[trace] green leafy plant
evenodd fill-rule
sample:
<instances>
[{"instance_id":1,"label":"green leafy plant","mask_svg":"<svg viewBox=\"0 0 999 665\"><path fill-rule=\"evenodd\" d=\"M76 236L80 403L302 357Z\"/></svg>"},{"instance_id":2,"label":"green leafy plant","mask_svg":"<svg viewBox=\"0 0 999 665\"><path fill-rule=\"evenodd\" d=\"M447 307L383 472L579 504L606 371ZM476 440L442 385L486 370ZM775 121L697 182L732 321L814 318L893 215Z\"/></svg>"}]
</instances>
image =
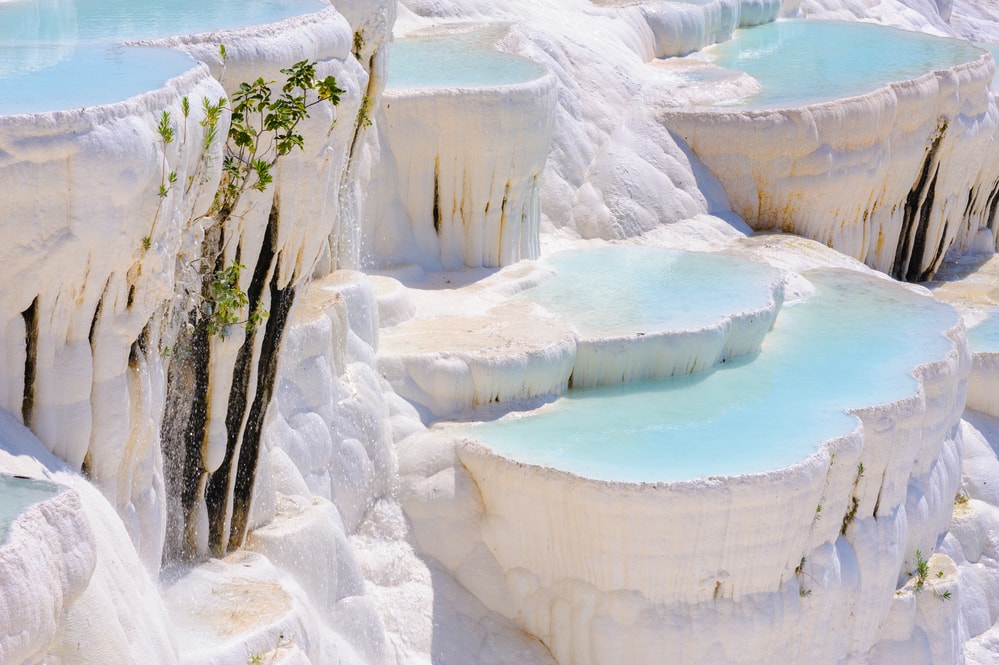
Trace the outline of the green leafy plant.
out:
<instances>
[{"instance_id":1,"label":"green leafy plant","mask_svg":"<svg viewBox=\"0 0 999 665\"><path fill-rule=\"evenodd\" d=\"M805 567L807 559L803 555L800 561L794 572L795 576L798 578L799 584L799 597L804 598L810 597L812 594L812 589L806 587L805 584L804 577L807 576L815 581L812 577L805 572Z\"/></svg>"},{"instance_id":2,"label":"green leafy plant","mask_svg":"<svg viewBox=\"0 0 999 665\"><path fill-rule=\"evenodd\" d=\"M176 173L172 172L168 175L167 170L166 148L175 140L175 131L171 122L171 116L169 112L163 111L157 126L157 131L163 144L163 157L161 169L161 181L159 189L159 196L164 198L169 190L168 182L171 186L176 180Z\"/></svg>"},{"instance_id":3,"label":"green leafy plant","mask_svg":"<svg viewBox=\"0 0 999 665\"><path fill-rule=\"evenodd\" d=\"M914 576L916 580L915 587L916 591L921 591L924 587L929 574L929 565L927 560L923 556L920 550L915 550L915 569Z\"/></svg>"},{"instance_id":4,"label":"green leafy plant","mask_svg":"<svg viewBox=\"0 0 999 665\"><path fill-rule=\"evenodd\" d=\"M362 29L353 33L353 45L352 52L357 60L361 60L361 54L365 45L364 30Z\"/></svg>"},{"instance_id":5,"label":"green leafy plant","mask_svg":"<svg viewBox=\"0 0 999 665\"><path fill-rule=\"evenodd\" d=\"M232 261L228 266L213 272L207 280L207 294L203 297L201 316L210 334L224 338L228 335L231 326L240 324L245 326L248 332L255 331L269 314L258 306L243 319L243 310L248 306L248 296L239 284L241 271L245 270L245 266Z\"/></svg>"},{"instance_id":6,"label":"green leafy plant","mask_svg":"<svg viewBox=\"0 0 999 665\"><path fill-rule=\"evenodd\" d=\"M358 128L371 126L372 122L370 115L370 109L371 101L368 95L364 95L357 113L356 124Z\"/></svg>"},{"instance_id":7,"label":"green leafy plant","mask_svg":"<svg viewBox=\"0 0 999 665\"><path fill-rule=\"evenodd\" d=\"M181 101L181 109L182 115L184 119L184 133L183 135L182 144L186 144L187 140L187 120L189 119L190 111L190 104L188 96L184 96Z\"/></svg>"},{"instance_id":8,"label":"green leafy plant","mask_svg":"<svg viewBox=\"0 0 999 665\"><path fill-rule=\"evenodd\" d=\"M938 599L946 601L950 600L952 597L952 593L949 589L941 592L936 593L935 595Z\"/></svg>"},{"instance_id":9,"label":"green leafy plant","mask_svg":"<svg viewBox=\"0 0 999 665\"><path fill-rule=\"evenodd\" d=\"M859 500L857 496L857 491L860 481L864 474L864 467L862 462L859 461L853 484L853 488L849 507L843 519L840 534L845 535L848 528L855 518L859 507Z\"/></svg>"},{"instance_id":10,"label":"green leafy plant","mask_svg":"<svg viewBox=\"0 0 999 665\"><path fill-rule=\"evenodd\" d=\"M309 116L309 108L325 101L337 106L344 91L337 86L335 76L319 78L316 73L316 63L301 60L289 68L280 70L287 78L278 92L273 89L273 81L268 82L261 78L241 84L231 100L231 123L227 137L222 169L222 179L213 202L211 214L222 221L231 216L241 196L248 190L264 191L273 181L272 170L279 159L296 148L304 149L304 139L298 130L299 124Z\"/></svg>"}]
</instances>

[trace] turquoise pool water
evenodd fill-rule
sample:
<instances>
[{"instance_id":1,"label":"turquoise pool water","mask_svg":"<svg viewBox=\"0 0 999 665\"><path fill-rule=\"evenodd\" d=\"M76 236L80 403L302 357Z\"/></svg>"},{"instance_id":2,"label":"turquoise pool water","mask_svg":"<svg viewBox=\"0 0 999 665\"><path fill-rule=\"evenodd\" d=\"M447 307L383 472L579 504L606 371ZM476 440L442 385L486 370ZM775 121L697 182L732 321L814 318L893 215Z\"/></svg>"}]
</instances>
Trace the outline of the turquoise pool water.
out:
<instances>
[{"instance_id":1,"label":"turquoise pool water","mask_svg":"<svg viewBox=\"0 0 999 665\"><path fill-rule=\"evenodd\" d=\"M969 42L933 36L865 23L809 20L783 20L759 26L737 30L732 40L704 49L716 65L746 72L761 82L762 92L742 102L745 107L756 108L792 107L867 93L892 82L913 79L935 70L971 61L979 57L983 51Z\"/></svg>"},{"instance_id":2,"label":"turquoise pool water","mask_svg":"<svg viewBox=\"0 0 999 665\"><path fill-rule=\"evenodd\" d=\"M572 391L536 414L472 426L461 432L493 448L497 453L523 462L554 467L587 477L628 482L683 481L705 476L756 473L789 466L816 451L820 442L852 431L857 421L844 410L889 402L912 394L917 387L911 369L945 356L952 346L942 332L957 324L958 316L952 308L875 278L847 272L825 271L805 273L818 289L808 300L784 307L758 356L731 361L712 371L660 381Z\"/></svg>"},{"instance_id":3,"label":"turquoise pool water","mask_svg":"<svg viewBox=\"0 0 999 665\"><path fill-rule=\"evenodd\" d=\"M544 68L531 60L495 50L485 33L473 31L437 36L396 39L391 47L387 88L477 87L507 85L530 81L541 77L545 72Z\"/></svg>"},{"instance_id":4,"label":"turquoise pool water","mask_svg":"<svg viewBox=\"0 0 999 665\"><path fill-rule=\"evenodd\" d=\"M27 508L33 504L52 497L59 493L63 489L59 485L46 481L22 478L5 474L0 474L0 545L6 542L10 526L17 517Z\"/></svg>"},{"instance_id":5,"label":"turquoise pool water","mask_svg":"<svg viewBox=\"0 0 999 665\"><path fill-rule=\"evenodd\" d=\"M968 343L972 352L978 352L999 353L999 310L993 310L986 318L968 329L967 334Z\"/></svg>"},{"instance_id":6,"label":"turquoise pool water","mask_svg":"<svg viewBox=\"0 0 999 665\"><path fill-rule=\"evenodd\" d=\"M724 255L639 246L611 246L595 249L572 250L555 254L545 260L558 271L554 278L523 293L521 297L534 301L573 324L586 337L632 335L639 332L692 329L712 325L732 314L764 307L771 301L773 284L780 280L778 271L765 265Z\"/></svg>"},{"instance_id":7,"label":"turquoise pool water","mask_svg":"<svg viewBox=\"0 0 999 665\"><path fill-rule=\"evenodd\" d=\"M163 86L166 81L192 68L196 62L189 56L179 51L139 47L128 47L109 44L89 44L73 48L68 56L37 70L9 76L0 76L0 115L66 110L117 102Z\"/></svg>"},{"instance_id":8,"label":"turquoise pool water","mask_svg":"<svg viewBox=\"0 0 999 665\"><path fill-rule=\"evenodd\" d=\"M60 43L102 40L137 40L198 33L271 23L294 16L318 11L330 5L323 0L73 0L69 1L47 0L8 0L0 2L0 44L13 42L21 44Z\"/></svg>"},{"instance_id":9,"label":"turquoise pool water","mask_svg":"<svg viewBox=\"0 0 999 665\"><path fill-rule=\"evenodd\" d=\"M999 63L999 44L993 43L986 43L982 42L980 43L976 43L976 46L989 51L996 63ZM992 86L991 88L993 92L999 92L999 75L993 77Z\"/></svg>"},{"instance_id":10,"label":"turquoise pool water","mask_svg":"<svg viewBox=\"0 0 999 665\"><path fill-rule=\"evenodd\" d=\"M165 50L121 46L122 41L149 39L270 23L292 16L313 12L330 6L323 0L82 0L0 0L0 114L9 114L64 110L120 101L145 91L161 88L167 80L191 68L195 64L187 55Z\"/></svg>"}]
</instances>

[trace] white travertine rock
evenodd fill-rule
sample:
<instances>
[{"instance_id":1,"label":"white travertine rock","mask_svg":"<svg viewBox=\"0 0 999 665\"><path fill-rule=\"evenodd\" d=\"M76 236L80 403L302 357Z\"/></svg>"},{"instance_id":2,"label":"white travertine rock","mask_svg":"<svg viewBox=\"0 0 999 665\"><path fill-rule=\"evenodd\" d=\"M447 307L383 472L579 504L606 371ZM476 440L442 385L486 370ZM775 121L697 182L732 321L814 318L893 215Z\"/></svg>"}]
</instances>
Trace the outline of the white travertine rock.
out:
<instances>
[{"instance_id":1,"label":"white travertine rock","mask_svg":"<svg viewBox=\"0 0 999 665\"><path fill-rule=\"evenodd\" d=\"M12 523L7 543L0 544L0 659L4 662L157 662L166 665L178 662L168 618L160 596L113 506L93 485L47 451L40 441L9 413L0 410L0 468L5 472L50 480L65 487L58 495L30 506Z\"/></svg>"},{"instance_id":2,"label":"white travertine rock","mask_svg":"<svg viewBox=\"0 0 999 665\"><path fill-rule=\"evenodd\" d=\"M163 395L163 363L157 352L142 355L139 348L155 343L164 306L172 301L176 287L175 264L199 229L186 226L189 211L202 204L219 176L201 170L201 105L192 105L186 145L179 139L165 149L154 129L162 111L181 118L180 97L216 97L224 93L200 65L163 88L117 104L66 112L0 117L0 175L6 184L4 225L13 241L0 249L0 262L22 281L23 289L8 281L0 291L0 316L4 318L3 408L28 417L30 427L51 450L77 470L84 466L123 518L151 572L158 569L163 539L165 502L158 434ZM166 169L176 171L180 182L194 177L191 189L176 187L162 200L156 193ZM105 188L108 182L117 183L112 192Z\"/></svg>"},{"instance_id":3,"label":"white travertine rock","mask_svg":"<svg viewBox=\"0 0 999 665\"><path fill-rule=\"evenodd\" d=\"M999 392L996 388L999 383L999 353L985 352L976 352L973 358L972 367L968 382L968 393L967 404L968 408L999 417Z\"/></svg>"},{"instance_id":4,"label":"white travertine rock","mask_svg":"<svg viewBox=\"0 0 999 665\"><path fill-rule=\"evenodd\" d=\"M782 9L782 0L712 0L708 2L688 3L646 2L640 4L642 14L653 33L655 42L655 57L660 58L683 55L710 45L731 39L736 28L752 26L775 21Z\"/></svg>"},{"instance_id":5,"label":"white travertine rock","mask_svg":"<svg viewBox=\"0 0 999 665\"><path fill-rule=\"evenodd\" d=\"M364 274L343 270L309 283L288 332L287 351L290 360L281 367L276 403L277 413L266 433L272 448L280 449L289 458L312 493L334 503L348 533L353 533L374 501L389 492L396 467L390 421L390 408L383 395L383 382L369 366L373 361L373 345L377 343L377 307L373 290Z\"/></svg>"},{"instance_id":6,"label":"white travertine rock","mask_svg":"<svg viewBox=\"0 0 999 665\"><path fill-rule=\"evenodd\" d=\"M170 612L174 633L181 648L180 663L194 665L203 663L240 664L274 652L294 663L337 663L359 665L363 662L341 638L326 627L309 604L303 589L261 555L250 552L238 552L224 559L213 559L192 567L176 567L165 570L161 587L163 598Z\"/></svg>"},{"instance_id":7,"label":"white travertine rock","mask_svg":"<svg viewBox=\"0 0 999 665\"><path fill-rule=\"evenodd\" d=\"M392 441L423 431L417 410L389 389L375 368L379 325L426 327L428 298L396 285L373 287L359 274L339 274L305 288L307 277L360 265L359 226L371 237L373 218L402 240L377 240L397 253L369 257L373 264L413 260L426 267L488 264L473 232L471 259L457 228L430 252L418 251L395 186L366 173L379 160L394 175L400 156L356 121L366 97L378 125L387 122L381 95L396 4L380 0L345 0L317 15L273 25L168 41L204 58L230 89L246 78L279 78L279 68L312 57L348 91L339 109L318 111L305 128L308 153L294 155L279 168L279 183L229 228L245 260L258 252L276 193L281 225L269 279L307 291L281 354L281 384L262 443L250 542L274 560L243 552L164 579L172 621L147 574L160 568L167 497L160 446L167 360L161 356L169 308L183 297L184 266L198 258L202 229L186 222L209 205L216 172L202 186L157 197L164 162L184 180L199 169L200 98L226 94L201 68L180 76L166 88L113 106L60 114L0 118L0 176L8 241L0 250L0 406L27 419L48 448L87 473L101 493L67 470L30 460L48 455L9 415L0 418L2 447L0 469L50 476L72 488L23 512L0 559L0 661L176 663L220 663L524 663L657 662L685 639L697 645L676 660L772 662L775 654L802 661L959 662L966 637L968 664L991 663L999 650L995 492L999 478L985 438L954 419L965 396L950 367L924 371L923 393L914 401L861 413L862 427L837 452L799 468L805 500L753 511L719 540L732 546L696 560L679 556L663 567L597 568L610 552L582 563L558 529L654 531L634 515L610 519L616 496L509 481L542 499L529 506L533 540L504 518L519 499L495 483L517 470L419 433L399 446L412 534L392 492L397 479ZM772 19L776 1L601 5L582 0L414 0L403 12L407 28L422 29L439 20L487 20L513 24L499 46L544 64L556 82L541 92L554 111L551 149L515 146L546 167L511 169L537 177L519 210L540 211L527 234L494 253L533 255L539 226L564 238L644 238L672 246L724 244L745 233L717 179L660 123L660 109L736 97L752 84L742 76L688 84L657 56L730 36L733 27ZM915 126L888 136L900 154L889 166L909 189L937 117L964 100L941 142L939 191L957 191L933 216L927 246L942 241L960 252L992 250L994 102L979 103L977 76L935 74L938 100L927 104L925 81L898 93L897 113ZM801 0L802 14L854 16L948 33L949 0L867 3ZM537 384L561 386L565 349L550 363L495 353L472 372L487 399ZM224 406L242 333L215 345L206 469L224 464ZM729 493L708 481L704 498L688 497L708 533L737 495L767 498L764 485L747 480ZM969 498L929 565L935 575L921 594L910 579L915 548L929 554L944 530L963 461ZM998 41L988 7L955 1L953 29ZM691 605L651 604L642 591L601 586L624 574L669 577L674 586L654 588L649 597L692 598ZM442 164L452 183L473 172L468 201L482 200L481 229L488 225L480 155L465 153L461 165ZM782 250L752 248L787 267L836 259L805 243L786 241ZM193 100L184 140L163 148L154 130L162 110L178 124L181 95ZM452 313L469 318L504 307L495 294L474 293ZM845 107L827 112L857 136L885 128ZM848 514L853 496L858 510L843 534L835 517L807 526L809 501L822 500L824 515ZM407 146L417 142L417 128L441 107L426 100L402 133ZM991 412L988 384L972 376L968 400ZM365 197L395 196L387 217L364 213ZM707 546L711 539L679 530L668 545ZM788 518L772 541L746 527ZM201 498L193 516L199 536L207 538L208 510ZM943 231L941 221L967 207L972 213ZM570 511L571 501L595 504L591 517ZM494 474L480 484L459 461ZM221 41L230 55L224 76L215 54ZM454 389L423 373L435 396ZM413 181L435 172L414 158ZM428 562L409 546L410 538L440 560ZM520 139L539 135L520 129L503 135ZM868 471L857 479L851 468L860 459Z\"/></svg>"},{"instance_id":8,"label":"white travertine rock","mask_svg":"<svg viewBox=\"0 0 999 665\"><path fill-rule=\"evenodd\" d=\"M891 84L870 94L798 108L765 110L668 109L661 119L722 181L733 209L757 230L780 229L818 240L879 270L908 281L922 281L932 276L955 239L967 247L992 215L986 201L996 178L993 153L999 114L989 88L994 67L990 56L984 55L976 61L927 74L915 80Z\"/></svg>"},{"instance_id":9,"label":"white travertine rock","mask_svg":"<svg viewBox=\"0 0 999 665\"><path fill-rule=\"evenodd\" d=\"M617 652L629 662L768 662L772 653L832 663L875 652L897 585L906 582L916 549L928 553L947 528L960 469L961 415L970 356L961 325L950 332L954 349L944 358L916 369L920 387L913 397L856 411L859 421L855 432L823 444L817 453L788 468L760 475L659 484L631 484L592 480L499 457L482 446L431 432L414 436L400 444L401 495L420 548L454 573L486 606L516 621L545 643L559 662L598 663ZM941 653L953 653L963 641L952 631L954 613L932 614L908 623L908 635L927 630L939 635ZM850 632L828 631L829 615L857 617Z\"/></svg>"},{"instance_id":10,"label":"white travertine rock","mask_svg":"<svg viewBox=\"0 0 999 665\"><path fill-rule=\"evenodd\" d=\"M479 405L560 394L567 389L576 354L576 338L571 328L535 304L522 302L502 305L479 316L453 316L434 319L413 319L382 332L382 347L378 357L378 369L399 395L424 408L434 417L450 416Z\"/></svg>"},{"instance_id":11,"label":"white travertine rock","mask_svg":"<svg viewBox=\"0 0 999 665\"><path fill-rule=\"evenodd\" d=\"M770 286L770 302L757 308L734 312L724 317L715 325L697 329L655 331L622 337L580 337L577 341L576 355L571 377L572 387L586 387L663 378L704 371L726 360L758 352L766 335L774 324L783 301L784 283L778 278Z\"/></svg>"},{"instance_id":12,"label":"white travertine rock","mask_svg":"<svg viewBox=\"0 0 999 665\"><path fill-rule=\"evenodd\" d=\"M429 270L469 267L499 267L539 255L538 235L540 228L539 180L547 157L556 101L556 79L547 73L532 81L495 87L415 89L393 88L386 90L377 117L380 151L379 175L371 203L378 203L365 242L376 265L415 263Z\"/></svg>"}]
</instances>

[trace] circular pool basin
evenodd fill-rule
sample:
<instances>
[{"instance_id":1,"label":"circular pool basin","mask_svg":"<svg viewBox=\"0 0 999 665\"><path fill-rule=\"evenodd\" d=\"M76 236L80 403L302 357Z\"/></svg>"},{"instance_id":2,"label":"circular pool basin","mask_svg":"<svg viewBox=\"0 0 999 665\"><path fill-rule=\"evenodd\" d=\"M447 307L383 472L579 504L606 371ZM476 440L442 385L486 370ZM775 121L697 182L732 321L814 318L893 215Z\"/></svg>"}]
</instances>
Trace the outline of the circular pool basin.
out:
<instances>
[{"instance_id":1,"label":"circular pool basin","mask_svg":"<svg viewBox=\"0 0 999 665\"><path fill-rule=\"evenodd\" d=\"M992 56L994 61L999 62L999 44L993 43L977 42L976 46L988 51ZM999 76L993 78L991 90L994 92L999 93Z\"/></svg>"},{"instance_id":2,"label":"circular pool basin","mask_svg":"<svg viewBox=\"0 0 999 665\"><path fill-rule=\"evenodd\" d=\"M917 78L930 72L973 61L983 54L982 49L966 41L945 38L865 23L799 19L779 21L736 31L731 40L705 49L714 65L745 72L761 82L762 90L757 94L733 103L748 108L794 107L869 93L890 83Z\"/></svg>"},{"instance_id":3,"label":"circular pool basin","mask_svg":"<svg viewBox=\"0 0 999 665\"><path fill-rule=\"evenodd\" d=\"M945 358L954 345L943 333L958 324L958 314L948 306L879 279L844 271L806 272L817 292L806 300L785 306L757 356L731 361L712 371L655 382L570 391L567 396L528 415L472 426L462 433L492 448L498 454L522 462L560 469L592 479L632 482L663 482L764 472L788 466L817 451L819 444L855 430L858 421L847 410L888 403L913 395L918 387L912 372L918 366Z\"/></svg>"},{"instance_id":4,"label":"circular pool basin","mask_svg":"<svg viewBox=\"0 0 999 665\"><path fill-rule=\"evenodd\" d=\"M8 115L67 110L118 102L151 90L163 87L169 79L176 77L195 66L195 61L185 53L168 49L120 46L111 44L88 44L68 49L68 55L36 71L24 72L9 76L0 76L0 115Z\"/></svg>"},{"instance_id":5,"label":"circular pool basin","mask_svg":"<svg viewBox=\"0 0 999 665\"><path fill-rule=\"evenodd\" d=\"M641 334L657 331L695 329L711 326L736 313L762 309L773 304L774 286L780 282L779 272L769 266L727 255L630 245L620 245L592 249L572 250L555 254L544 260L558 271L552 279L523 293L522 297L537 303L570 323L585 337L600 337Z\"/></svg>"},{"instance_id":6,"label":"circular pool basin","mask_svg":"<svg viewBox=\"0 0 999 665\"><path fill-rule=\"evenodd\" d=\"M295 16L316 12L329 6L324 0L146 0L77 0L68 3L49 0L8 0L0 3L0 45L70 43L104 40L120 41L150 39L231 29L271 23Z\"/></svg>"},{"instance_id":7,"label":"circular pool basin","mask_svg":"<svg viewBox=\"0 0 999 665\"><path fill-rule=\"evenodd\" d=\"M988 316L968 329L967 333L967 337L970 350L974 353L999 353L999 310L993 310Z\"/></svg>"},{"instance_id":8,"label":"circular pool basin","mask_svg":"<svg viewBox=\"0 0 999 665\"><path fill-rule=\"evenodd\" d=\"M170 79L192 68L196 63L186 54L160 49L122 46L122 42L200 33L271 23L294 16L315 12L329 6L322 0L216 0L209 2L190 0L78 0L68 3L51 0L0 0L0 115L59 111L118 102L144 92L160 88Z\"/></svg>"},{"instance_id":9,"label":"circular pool basin","mask_svg":"<svg viewBox=\"0 0 999 665\"><path fill-rule=\"evenodd\" d=\"M527 82L540 78L546 71L542 66L526 58L498 51L493 46L497 35L495 30L476 30L442 35L410 37L395 40L391 47L387 89L423 88L460 88L501 86Z\"/></svg>"},{"instance_id":10,"label":"circular pool basin","mask_svg":"<svg viewBox=\"0 0 999 665\"><path fill-rule=\"evenodd\" d=\"M11 525L24 510L34 504L52 497L59 493L63 488L52 482L27 478L5 474L0 474L0 545L6 542L9 529Z\"/></svg>"}]
</instances>

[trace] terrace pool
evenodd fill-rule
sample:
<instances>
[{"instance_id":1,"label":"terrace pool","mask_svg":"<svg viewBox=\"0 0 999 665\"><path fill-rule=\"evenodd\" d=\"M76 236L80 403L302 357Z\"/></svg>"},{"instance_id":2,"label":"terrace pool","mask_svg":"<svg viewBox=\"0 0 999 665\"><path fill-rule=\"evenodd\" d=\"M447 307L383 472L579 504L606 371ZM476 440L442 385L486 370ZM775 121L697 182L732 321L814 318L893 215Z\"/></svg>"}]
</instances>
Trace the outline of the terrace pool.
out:
<instances>
[{"instance_id":1,"label":"terrace pool","mask_svg":"<svg viewBox=\"0 0 999 665\"><path fill-rule=\"evenodd\" d=\"M10 526L24 510L34 504L52 497L59 493L63 488L56 484L51 482L26 478L5 474L0 474L0 546L6 542Z\"/></svg>"},{"instance_id":2,"label":"terrace pool","mask_svg":"<svg viewBox=\"0 0 999 665\"><path fill-rule=\"evenodd\" d=\"M987 317L968 329L967 334L968 343L972 352L999 353L999 310L993 310Z\"/></svg>"},{"instance_id":3,"label":"terrace pool","mask_svg":"<svg viewBox=\"0 0 999 665\"><path fill-rule=\"evenodd\" d=\"M586 337L628 335L663 330L695 329L716 324L722 319L736 313L764 308L773 301L773 286L780 281L779 272L769 266L727 255L673 250L663 248L627 245L561 252L545 259L558 271L555 277L539 286L523 292L522 297L534 301L572 324Z\"/></svg>"},{"instance_id":4,"label":"terrace pool","mask_svg":"<svg viewBox=\"0 0 999 665\"><path fill-rule=\"evenodd\" d=\"M778 21L736 31L732 39L705 49L714 64L748 73L761 83L762 91L738 104L753 108L794 107L867 93L893 82L913 79L933 71L973 61L982 55L983 49L965 41L934 36L866 23L798 19Z\"/></svg>"},{"instance_id":5,"label":"terrace pool","mask_svg":"<svg viewBox=\"0 0 999 665\"><path fill-rule=\"evenodd\" d=\"M783 308L759 355L734 360L711 371L659 381L611 387L571 390L566 396L534 413L468 427L462 433L517 461L557 468L590 478L630 482L662 482L763 472L788 466L815 452L820 443L852 431L858 422L847 410L891 402L913 394L918 386L912 372L917 366L944 358L953 347L944 332L957 324L959 316L952 308L882 280L856 273L829 270L805 273L817 290L809 299Z\"/></svg>"},{"instance_id":6,"label":"terrace pool","mask_svg":"<svg viewBox=\"0 0 999 665\"><path fill-rule=\"evenodd\" d=\"M321 10L330 5L321 0L77 0L71 2L60 2L53 0L7 0L0 3L0 45L62 44L104 40L138 40L199 33L271 23L288 18Z\"/></svg>"},{"instance_id":7,"label":"terrace pool","mask_svg":"<svg viewBox=\"0 0 999 665\"><path fill-rule=\"evenodd\" d=\"M162 86L170 79L192 68L195 62L185 54L168 50L123 46L122 42L200 33L270 23L294 16L319 11L329 5L321 0L215 0L208 2L193 0L77 0L73 2L59 2L55 0L0 0L0 115L66 110L116 102Z\"/></svg>"},{"instance_id":8,"label":"terrace pool","mask_svg":"<svg viewBox=\"0 0 999 665\"><path fill-rule=\"evenodd\" d=\"M477 30L431 36L411 37L395 40L391 49L387 88L439 88L500 86L527 82L541 77L546 71L542 66L528 59L496 50L493 46L496 31Z\"/></svg>"}]
</instances>

